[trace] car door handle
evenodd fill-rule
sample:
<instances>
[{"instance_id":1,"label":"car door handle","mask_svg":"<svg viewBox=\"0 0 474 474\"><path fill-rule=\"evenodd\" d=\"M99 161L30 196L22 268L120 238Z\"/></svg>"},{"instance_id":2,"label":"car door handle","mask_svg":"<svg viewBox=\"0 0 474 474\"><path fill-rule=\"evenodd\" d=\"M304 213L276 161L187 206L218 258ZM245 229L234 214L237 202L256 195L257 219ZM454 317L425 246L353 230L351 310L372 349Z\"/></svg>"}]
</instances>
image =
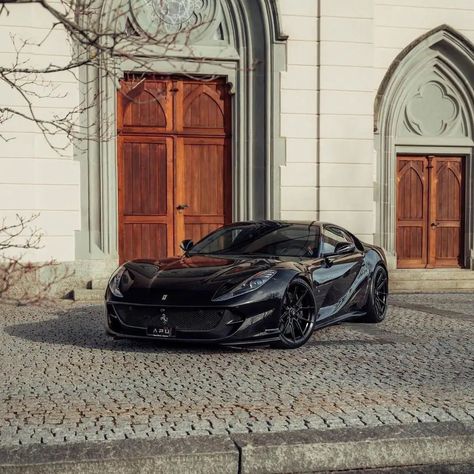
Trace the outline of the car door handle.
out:
<instances>
[{"instance_id":1,"label":"car door handle","mask_svg":"<svg viewBox=\"0 0 474 474\"><path fill-rule=\"evenodd\" d=\"M324 262L326 267L329 268L333 266L335 260L334 256L325 256L324 258Z\"/></svg>"}]
</instances>

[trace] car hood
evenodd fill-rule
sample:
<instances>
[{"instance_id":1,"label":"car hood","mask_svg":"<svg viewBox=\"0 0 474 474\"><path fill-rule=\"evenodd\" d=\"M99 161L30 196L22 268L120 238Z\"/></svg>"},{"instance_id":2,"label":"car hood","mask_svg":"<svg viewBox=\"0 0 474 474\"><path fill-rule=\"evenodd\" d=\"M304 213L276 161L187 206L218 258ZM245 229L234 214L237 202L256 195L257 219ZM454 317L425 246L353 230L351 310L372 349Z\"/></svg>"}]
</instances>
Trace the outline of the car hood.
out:
<instances>
[{"instance_id":1,"label":"car hood","mask_svg":"<svg viewBox=\"0 0 474 474\"><path fill-rule=\"evenodd\" d=\"M256 273L273 267L281 263L278 259L238 257L226 258L211 256L200 256L196 255L165 259L156 261L150 260L138 260L127 262L124 266L126 270L126 276L122 277L121 290L126 300L132 302L148 303L168 305L192 305L208 303L216 293L222 294Z\"/></svg>"}]
</instances>

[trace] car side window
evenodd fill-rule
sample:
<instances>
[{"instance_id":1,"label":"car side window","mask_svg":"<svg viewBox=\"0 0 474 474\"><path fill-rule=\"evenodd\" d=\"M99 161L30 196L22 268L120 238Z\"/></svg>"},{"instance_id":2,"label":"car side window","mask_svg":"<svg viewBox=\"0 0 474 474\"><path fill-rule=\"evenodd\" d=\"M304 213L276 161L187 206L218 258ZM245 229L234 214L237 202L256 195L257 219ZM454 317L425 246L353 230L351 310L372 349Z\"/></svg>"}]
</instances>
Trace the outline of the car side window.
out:
<instances>
[{"instance_id":1,"label":"car side window","mask_svg":"<svg viewBox=\"0 0 474 474\"><path fill-rule=\"evenodd\" d=\"M327 254L331 254L335 253L336 246L340 243L354 243L352 238L340 229L333 227L324 227L323 234L323 239L321 253L322 255Z\"/></svg>"}]
</instances>

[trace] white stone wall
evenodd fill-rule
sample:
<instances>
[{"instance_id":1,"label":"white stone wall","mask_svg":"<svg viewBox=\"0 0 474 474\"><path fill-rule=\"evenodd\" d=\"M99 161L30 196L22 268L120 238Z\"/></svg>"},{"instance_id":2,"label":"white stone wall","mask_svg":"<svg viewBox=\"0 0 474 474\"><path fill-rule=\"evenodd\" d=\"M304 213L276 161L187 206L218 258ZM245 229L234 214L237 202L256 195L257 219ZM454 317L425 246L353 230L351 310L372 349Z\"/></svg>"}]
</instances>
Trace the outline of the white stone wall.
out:
<instances>
[{"instance_id":1,"label":"white stone wall","mask_svg":"<svg viewBox=\"0 0 474 474\"><path fill-rule=\"evenodd\" d=\"M375 154L373 127L373 110L376 91L394 59L406 46L426 32L446 23L474 42L474 0L336 0L280 0L284 33L289 34L288 51L288 71L282 74L282 135L287 138L287 164L282 169L282 218L320 219L344 225L366 241L371 242L375 231L375 213L374 190L377 161Z\"/></svg>"},{"instance_id":2,"label":"white stone wall","mask_svg":"<svg viewBox=\"0 0 474 474\"><path fill-rule=\"evenodd\" d=\"M374 79L376 86L380 83L393 60L403 48L422 35L432 29L443 24L448 25L467 37L470 41L474 41L474 0L375 0L375 51L374 66L375 70Z\"/></svg>"},{"instance_id":3,"label":"white stone wall","mask_svg":"<svg viewBox=\"0 0 474 474\"><path fill-rule=\"evenodd\" d=\"M375 226L373 197L374 167L373 140L373 99L374 95L372 78L373 38L373 0L350 1L346 0L322 0L320 10L320 122L319 145L319 172L320 220L336 223L346 227L367 242L372 240Z\"/></svg>"},{"instance_id":4,"label":"white stone wall","mask_svg":"<svg viewBox=\"0 0 474 474\"><path fill-rule=\"evenodd\" d=\"M365 240L372 241L374 229L374 214L373 191L374 172L372 110L373 96L373 1L309 0L302 1L280 0L283 28L288 37L288 71L282 74L282 134L287 140L287 164L282 169L282 188L281 217L291 219L318 219L337 223L347 227Z\"/></svg>"},{"instance_id":5,"label":"white stone wall","mask_svg":"<svg viewBox=\"0 0 474 474\"><path fill-rule=\"evenodd\" d=\"M287 143L287 166L282 167L281 174L282 185L281 194L281 218L312 220L317 218L317 176L318 96L318 6L316 0L280 0L280 5L284 32L290 36L288 43L288 70L282 73L281 111L281 132Z\"/></svg>"},{"instance_id":6,"label":"white stone wall","mask_svg":"<svg viewBox=\"0 0 474 474\"><path fill-rule=\"evenodd\" d=\"M287 71L282 73L281 108L281 133L287 144L287 163L281 170L281 217L289 219L318 219L335 222L347 227L365 240L371 241L375 230L374 184L377 162L373 138L373 107L375 94L389 66L400 51L422 34L442 24L448 24L474 42L474 0L313 0L278 0L284 32L289 35ZM60 154L53 152L35 125L14 117L0 127L0 133L10 140L0 142L0 217L11 218L18 212L26 216L39 213L37 224L45 234L42 249L30 255L35 261L53 257L62 261L74 260L75 246L74 233L80 228L79 163L74 161L71 146ZM51 26L51 18L39 5L9 5L10 15L0 15L0 65L10 64L15 59L11 36L36 43L43 38ZM70 48L64 34L58 29L40 46L30 45L25 50L25 58L33 65L66 62L70 56ZM60 88L56 92L65 97L35 99L37 110L46 115L67 110L77 103L79 85L69 74L62 74L50 79ZM21 107L21 99L4 85L0 85L0 103L4 106Z\"/></svg>"},{"instance_id":7,"label":"white stone wall","mask_svg":"<svg viewBox=\"0 0 474 474\"><path fill-rule=\"evenodd\" d=\"M0 139L0 218L13 219L17 213L27 217L40 214L34 225L44 234L41 250L27 252L25 258L35 261L47 260L53 258L62 261L74 260L75 252L74 233L80 226L79 175L79 163L72 160L72 146L58 153L51 148L35 124L16 116L0 125L0 133L7 141ZM65 34L59 30L53 31L40 47L36 45L46 37L53 20L40 5L8 5L9 15L0 15L0 63L4 66L15 62L14 41L18 46L23 40L31 43L23 49L19 60L24 61L24 66L46 66L51 63L59 65L67 63L71 53ZM49 77L51 84L39 84L39 77L36 86L27 86L43 97L32 97L35 112L41 117L51 117L52 113L63 114L78 104L78 84L71 75L64 73ZM0 80L0 104L24 112L28 111L19 94ZM69 143L63 137L57 136L52 139L57 146Z\"/></svg>"}]
</instances>

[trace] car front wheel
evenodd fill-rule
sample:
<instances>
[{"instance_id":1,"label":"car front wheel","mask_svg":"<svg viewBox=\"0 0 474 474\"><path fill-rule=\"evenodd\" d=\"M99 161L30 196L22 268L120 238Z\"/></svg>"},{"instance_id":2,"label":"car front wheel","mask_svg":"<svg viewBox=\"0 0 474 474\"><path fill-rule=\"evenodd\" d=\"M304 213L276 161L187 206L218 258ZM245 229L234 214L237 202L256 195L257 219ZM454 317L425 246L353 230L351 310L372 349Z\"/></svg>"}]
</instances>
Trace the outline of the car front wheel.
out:
<instances>
[{"instance_id":1,"label":"car front wheel","mask_svg":"<svg viewBox=\"0 0 474 474\"><path fill-rule=\"evenodd\" d=\"M368 297L366 307L366 311L365 322L378 323L384 320L387 312L388 282L388 275L386 269L380 265L375 268L370 284Z\"/></svg>"},{"instance_id":2,"label":"car front wheel","mask_svg":"<svg viewBox=\"0 0 474 474\"><path fill-rule=\"evenodd\" d=\"M296 277L289 285L282 300L281 313L279 324L280 334L280 341L273 345L280 348L291 349L299 347L306 343L311 336L314 327L316 311L314 298L311 287L305 280Z\"/></svg>"}]
</instances>

